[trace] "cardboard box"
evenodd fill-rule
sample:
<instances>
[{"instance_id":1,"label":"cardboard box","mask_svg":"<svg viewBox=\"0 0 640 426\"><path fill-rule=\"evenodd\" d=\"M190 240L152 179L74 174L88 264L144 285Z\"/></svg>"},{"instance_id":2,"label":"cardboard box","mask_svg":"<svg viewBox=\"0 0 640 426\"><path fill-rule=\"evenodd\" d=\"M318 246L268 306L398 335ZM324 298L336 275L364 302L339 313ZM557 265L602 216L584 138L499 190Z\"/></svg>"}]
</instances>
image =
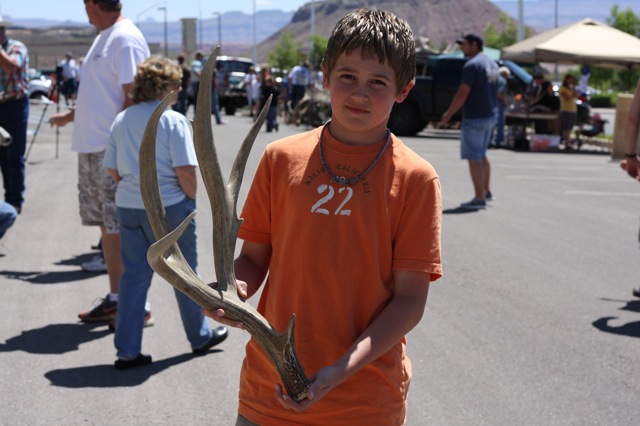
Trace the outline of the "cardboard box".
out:
<instances>
[{"instance_id":1,"label":"cardboard box","mask_svg":"<svg viewBox=\"0 0 640 426\"><path fill-rule=\"evenodd\" d=\"M557 149L559 145L560 141L560 135L555 135L535 134L531 136L530 144L530 151L545 151L553 148Z\"/></svg>"}]
</instances>

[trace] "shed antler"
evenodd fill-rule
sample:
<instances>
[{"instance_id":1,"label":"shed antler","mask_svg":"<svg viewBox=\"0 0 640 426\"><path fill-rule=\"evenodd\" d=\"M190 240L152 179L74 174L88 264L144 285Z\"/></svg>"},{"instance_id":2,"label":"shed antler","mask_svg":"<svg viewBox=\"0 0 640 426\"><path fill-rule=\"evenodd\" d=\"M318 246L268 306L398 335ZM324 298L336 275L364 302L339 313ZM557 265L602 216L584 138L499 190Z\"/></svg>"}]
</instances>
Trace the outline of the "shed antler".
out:
<instances>
[{"instance_id":1,"label":"shed antler","mask_svg":"<svg viewBox=\"0 0 640 426\"><path fill-rule=\"evenodd\" d=\"M242 322L273 362L288 394L298 401L304 399L310 382L297 358L294 345L295 315L292 315L285 335L276 331L263 316L248 303L238 296L234 267L234 257L237 234L241 222L236 213L238 195L250 150L265 119L270 102L265 106L243 142L233 165L228 185L224 184L212 133L210 107L211 103L211 85L214 68L219 50L219 46L207 61L202 71L194 124L194 138L196 153L212 210L213 222L213 240L214 262L218 286L215 290L204 283L190 267L178 247L177 241L195 214L195 211L175 230L170 229L160 194L157 177L155 147L157 128L160 117L170 101L171 95L167 96L155 110L146 127L139 153L141 191L147 213L157 242L148 249L148 260L154 271L201 306L210 309L225 309L225 317Z\"/></svg>"}]
</instances>

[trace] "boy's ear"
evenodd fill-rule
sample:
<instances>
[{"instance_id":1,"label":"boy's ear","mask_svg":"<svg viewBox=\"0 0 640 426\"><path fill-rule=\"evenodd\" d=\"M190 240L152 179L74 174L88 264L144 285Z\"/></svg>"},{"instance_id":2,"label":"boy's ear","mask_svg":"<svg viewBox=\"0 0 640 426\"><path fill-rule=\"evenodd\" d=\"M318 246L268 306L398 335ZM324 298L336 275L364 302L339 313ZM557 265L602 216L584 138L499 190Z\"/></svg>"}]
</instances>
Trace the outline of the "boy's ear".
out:
<instances>
[{"instance_id":1,"label":"boy's ear","mask_svg":"<svg viewBox=\"0 0 640 426\"><path fill-rule=\"evenodd\" d=\"M394 102L401 103L405 100L413 86L415 85L415 78L409 82L396 98Z\"/></svg>"},{"instance_id":2,"label":"boy's ear","mask_svg":"<svg viewBox=\"0 0 640 426\"><path fill-rule=\"evenodd\" d=\"M329 82L329 78L325 65L324 60L321 65L322 72L323 78L323 87L328 90L330 89Z\"/></svg>"}]
</instances>

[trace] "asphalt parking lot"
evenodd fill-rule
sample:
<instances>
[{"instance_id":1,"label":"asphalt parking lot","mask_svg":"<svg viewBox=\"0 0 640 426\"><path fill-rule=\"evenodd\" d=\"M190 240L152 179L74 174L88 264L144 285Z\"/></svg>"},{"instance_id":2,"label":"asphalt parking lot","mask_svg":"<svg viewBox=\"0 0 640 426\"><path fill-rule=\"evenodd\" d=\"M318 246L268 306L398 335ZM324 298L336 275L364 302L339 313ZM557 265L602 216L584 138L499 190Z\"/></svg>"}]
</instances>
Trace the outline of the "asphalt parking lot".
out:
<instances>
[{"instance_id":1,"label":"asphalt parking lot","mask_svg":"<svg viewBox=\"0 0 640 426\"><path fill-rule=\"evenodd\" d=\"M408 351L413 367L407 425L634 425L640 417L638 369L640 358L640 300L631 296L631 289L639 285L639 246L640 186L621 172L617 162L601 151L540 153L491 150L494 201L486 211L464 212L457 207L472 196L467 166L459 158L456 132L425 132L403 141L436 166L442 184L444 205L442 245L445 277L432 285L424 318L408 337ZM69 149L72 126L56 131L43 124L35 138L28 160L26 201L21 216L0 242L0 351L0 425L233 424L236 413L239 370L248 334L234 329L227 340L205 357L193 358L182 331L171 287L156 276L149 294L156 325L144 330L143 351L155 357L151 366L128 371L115 371L113 339L106 326L78 323L77 314L107 292L106 275L83 273L79 265L96 254L90 247L98 241L98 229L81 226L77 211L76 156ZM228 170L251 119L233 115L226 126L213 126L222 165ZM213 281L210 214L202 184L198 196L198 239L201 277ZM303 129L281 124L279 133L261 133L251 154L240 197L242 202L265 144ZM31 111L29 144L44 108L35 104Z\"/></svg>"}]
</instances>

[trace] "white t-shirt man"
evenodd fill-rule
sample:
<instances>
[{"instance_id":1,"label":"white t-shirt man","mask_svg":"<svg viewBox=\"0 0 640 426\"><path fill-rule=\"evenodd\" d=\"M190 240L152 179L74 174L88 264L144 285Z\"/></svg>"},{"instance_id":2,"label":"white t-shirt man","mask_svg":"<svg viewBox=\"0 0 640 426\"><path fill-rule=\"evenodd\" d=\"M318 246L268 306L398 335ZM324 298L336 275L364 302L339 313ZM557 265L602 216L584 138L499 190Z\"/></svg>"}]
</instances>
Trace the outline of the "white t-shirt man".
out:
<instances>
[{"instance_id":1,"label":"white t-shirt man","mask_svg":"<svg viewBox=\"0 0 640 426\"><path fill-rule=\"evenodd\" d=\"M108 143L111 124L124 105L125 97L122 86L134 80L137 64L150 56L148 45L143 35L130 19L124 18L97 35L83 62L82 71L82 83L79 87L74 118L74 129L71 150L82 153L104 152Z\"/></svg>"}]
</instances>

